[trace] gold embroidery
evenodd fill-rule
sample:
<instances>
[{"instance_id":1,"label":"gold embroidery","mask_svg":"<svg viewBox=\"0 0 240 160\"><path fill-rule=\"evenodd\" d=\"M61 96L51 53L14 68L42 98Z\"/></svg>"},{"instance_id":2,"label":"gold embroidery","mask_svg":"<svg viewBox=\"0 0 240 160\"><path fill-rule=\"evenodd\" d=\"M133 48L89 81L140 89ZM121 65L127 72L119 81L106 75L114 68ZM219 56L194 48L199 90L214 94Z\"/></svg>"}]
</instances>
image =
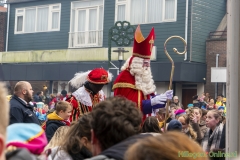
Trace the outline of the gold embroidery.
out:
<instances>
[{"instance_id":1,"label":"gold embroidery","mask_svg":"<svg viewBox=\"0 0 240 160\"><path fill-rule=\"evenodd\" d=\"M137 89L135 85L128 83L117 83L113 85L112 90L116 89L117 88L128 88Z\"/></svg>"},{"instance_id":2,"label":"gold embroidery","mask_svg":"<svg viewBox=\"0 0 240 160\"><path fill-rule=\"evenodd\" d=\"M151 55L145 56L137 53L133 53L133 56L141 57L142 58L146 58L144 59L149 58L150 60Z\"/></svg>"},{"instance_id":3,"label":"gold embroidery","mask_svg":"<svg viewBox=\"0 0 240 160\"><path fill-rule=\"evenodd\" d=\"M139 110L141 110L141 92L142 91L138 90L138 105L137 103Z\"/></svg>"},{"instance_id":4,"label":"gold embroidery","mask_svg":"<svg viewBox=\"0 0 240 160\"><path fill-rule=\"evenodd\" d=\"M152 48L154 43L153 36L152 36L151 40L148 42L151 44L150 47L150 52L152 52Z\"/></svg>"},{"instance_id":5,"label":"gold embroidery","mask_svg":"<svg viewBox=\"0 0 240 160\"><path fill-rule=\"evenodd\" d=\"M107 80L107 75L102 75L101 78L101 80Z\"/></svg>"}]
</instances>

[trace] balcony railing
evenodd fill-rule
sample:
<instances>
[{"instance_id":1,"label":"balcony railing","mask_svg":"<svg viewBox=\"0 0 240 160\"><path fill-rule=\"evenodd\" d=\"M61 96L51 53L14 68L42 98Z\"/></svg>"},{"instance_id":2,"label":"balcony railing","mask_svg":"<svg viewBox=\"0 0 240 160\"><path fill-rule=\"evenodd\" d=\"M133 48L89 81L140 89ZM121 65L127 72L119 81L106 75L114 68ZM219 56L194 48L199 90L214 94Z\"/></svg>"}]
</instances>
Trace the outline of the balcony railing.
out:
<instances>
[{"instance_id":1,"label":"balcony railing","mask_svg":"<svg viewBox=\"0 0 240 160\"><path fill-rule=\"evenodd\" d=\"M100 47L102 46L103 36L103 30L98 30L96 31L89 31L73 32L69 32L69 48L76 48L93 47Z\"/></svg>"},{"instance_id":2,"label":"balcony railing","mask_svg":"<svg viewBox=\"0 0 240 160\"><path fill-rule=\"evenodd\" d=\"M227 37L227 31L213 31L215 32L210 32L209 35L209 39L226 39Z\"/></svg>"}]
</instances>

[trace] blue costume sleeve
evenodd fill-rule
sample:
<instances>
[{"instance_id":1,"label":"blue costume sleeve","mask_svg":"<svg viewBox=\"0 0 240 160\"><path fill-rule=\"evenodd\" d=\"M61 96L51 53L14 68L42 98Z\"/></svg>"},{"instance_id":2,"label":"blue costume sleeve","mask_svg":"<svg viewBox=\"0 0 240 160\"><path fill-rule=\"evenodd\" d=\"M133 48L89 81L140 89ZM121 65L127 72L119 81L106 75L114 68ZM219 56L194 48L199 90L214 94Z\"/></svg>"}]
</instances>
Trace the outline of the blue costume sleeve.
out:
<instances>
[{"instance_id":1,"label":"blue costume sleeve","mask_svg":"<svg viewBox=\"0 0 240 160\"><path fill-rule=\"evenodd\" d=\"M152 106L151 105L151 100L142 100L142 110L143 114L151 114L153 109L164 108L165 106L165 104L159 104Z\"/></svg>"}]
</instances>

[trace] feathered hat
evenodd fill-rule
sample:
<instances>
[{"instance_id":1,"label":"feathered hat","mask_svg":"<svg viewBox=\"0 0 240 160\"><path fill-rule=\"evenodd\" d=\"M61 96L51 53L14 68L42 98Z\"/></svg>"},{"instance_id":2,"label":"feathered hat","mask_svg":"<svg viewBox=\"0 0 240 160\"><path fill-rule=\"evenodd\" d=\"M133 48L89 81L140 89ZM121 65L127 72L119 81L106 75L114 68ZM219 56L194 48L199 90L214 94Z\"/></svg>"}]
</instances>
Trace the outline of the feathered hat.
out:
<instances>
[{"instance_id":1,"label":"feathered hat","mask_svg":"<svg viewBox=\"0 0 240 160\"><path fill-rule=\"evenodd\" d=\"M97 68L86 72L80 72L75 74L73 78L69 81L69 84L73 87L78 88L83 85L86 81L88 81L94 84L105 84L109 83L112 80L113 74L107 71L102 68Z\"/></svg>"}]
</instances>

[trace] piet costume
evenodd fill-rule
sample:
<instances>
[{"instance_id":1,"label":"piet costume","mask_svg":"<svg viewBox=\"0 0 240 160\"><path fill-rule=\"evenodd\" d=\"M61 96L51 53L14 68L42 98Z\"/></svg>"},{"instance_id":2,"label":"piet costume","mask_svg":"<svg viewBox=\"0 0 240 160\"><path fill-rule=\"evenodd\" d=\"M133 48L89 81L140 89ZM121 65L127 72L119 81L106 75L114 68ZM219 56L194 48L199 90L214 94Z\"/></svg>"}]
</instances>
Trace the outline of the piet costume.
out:
<instances>
[{"instance_id":1,"label":"piet costume","mask_svg":"<svg viewBox=\"0 0 240 160\"><path fill-rule=\"evenodd\" d=\"M144 63L144 60L150 60L151 54L152 49L155 37L154 28L151 30L147 38L145 39L142 34L140 28L140 26L138 26L135 32L134 39L133 49L133 53L131 57L126 61L125 65L128 65L124 68L123 66L121 73L118 76L115 81L112 89L114 90L114 96L120 95L125 97L130 100L131 100L136 103L138 108L142 111L143 115L143 120L149 115L153 112L154 109L161 108L165 107L166 101L168 99L166 93L159 95L156 96L154 93L156 88L152 79L152 78L151 74L147 79L152 80L151 86L152 85L153 87L146 92L141 88L141 85L137 85L136 80L137 79L135 74L130 70L134 69L131 67L133 62L136 56L137 57L143 62L140 63ZM151 100L155 97L155 102ZM170 97L172 97L172 90L170 94L171 94Z\"/></svg>"},{"instance_id":2,"label":"piet costume","mask_svg":"<svg viewBox=\"0 0 240 160\"><path fill-rule=\"evenodd\" d=\"M80 73L76 73L73 79L68 82L73 86L73 87L78 88L75 92L72 93L71 97L70 97L65 100L72 104L73 108L72 114L70 118L70 122L71 121L77 120L80 116L80 115L85 114L92 111L92 108L96 106L96 104L97 104L102 101L106 98L104 93L101 89L98 93L96 93L91 89L89 84L92 83L96 85L103 85L108 84L111 80L113 75L102 68L97 68L91 71Z\"/></svg>"}]
</instances>

